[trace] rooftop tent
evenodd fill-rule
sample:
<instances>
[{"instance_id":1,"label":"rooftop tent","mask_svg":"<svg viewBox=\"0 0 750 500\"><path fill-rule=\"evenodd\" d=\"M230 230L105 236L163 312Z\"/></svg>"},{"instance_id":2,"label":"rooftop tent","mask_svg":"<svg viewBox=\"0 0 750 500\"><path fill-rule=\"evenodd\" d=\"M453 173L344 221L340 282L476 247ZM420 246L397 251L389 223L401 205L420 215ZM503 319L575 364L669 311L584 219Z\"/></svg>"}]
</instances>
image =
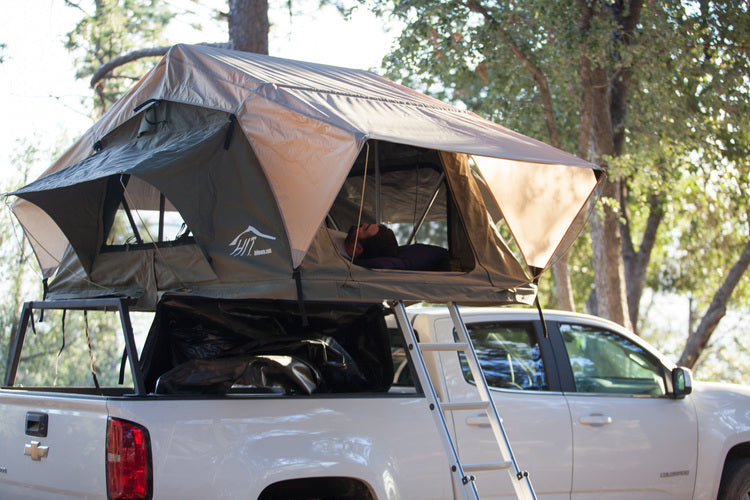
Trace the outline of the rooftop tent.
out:
<instances>
[{"instance_id":1,"label":"rooftop tent","mask_svg":"<svg viewBox=\"0 0 750 500\"><path fill-rule=\"evenodd\" d=\"M12 207L35 251L48 283L51 298L128 294L139 297L141 307L151 308L162 291L213 297L291 299L334 300L448 300L485 303L529 302L535 296L532 281L498 234L492 214L501 214L530 269L547 268L581 216L604 175L587 162L365 71L346 69L200 46L177 45L160 62L39 179L13 193L19 198ZM439 228L449 264L436 271L381 270L354 266L336 251L336 229L344 229L360 220Z\"/></svg>"}]
</instances>

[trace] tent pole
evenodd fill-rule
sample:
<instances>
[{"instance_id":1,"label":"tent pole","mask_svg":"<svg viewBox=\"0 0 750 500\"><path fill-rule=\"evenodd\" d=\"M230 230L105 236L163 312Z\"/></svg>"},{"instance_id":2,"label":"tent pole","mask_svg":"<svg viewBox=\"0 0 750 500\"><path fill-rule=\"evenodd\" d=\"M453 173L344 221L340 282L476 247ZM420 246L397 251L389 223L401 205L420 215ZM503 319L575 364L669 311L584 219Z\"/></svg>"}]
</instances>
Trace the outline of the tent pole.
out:
<instances>
[{"instance_id":1,"label":"tent pole","mask_svg":"<svg viewBox=\"0 0 750 500\"><path fill-rule=\"evenodd\" d=\"M420 217L415 225L412 230L410 234L406 244L412 244L413 240L423 224L426 217L434 203L439 193L439 190L445 178L445 172L443 171L440 176L436 184L431 197L429 201L426 205Z\"/></svg>"},{"instance_id":2,"label":"tent pole","mask_svg":"<svg viewBox=\"0 0 750 500\"><path fill-rule=\"evenodd\" d=\"M160 193L159 219L158 240L156 241L160 242L164 241L164 229L165 207L165 195L162 193Z\"/></svg>"},{"instance_id":3,"label":"tent pole","mask_svg":"<svg viewBox=\"0 0 750 500\"><path fill-rule=\"evenodd\" d=\"M373 141L374 149L375 180L376 197L375 206L376 214L375 212L376 224L382 224L381 201L381 177L379 155L379 142L375 140Z\"/></svg>"},{"instance_id":4,"label":"tent pole","mask_svg":"<svg viewBox=\"0 0 750 500\"><path fill-rule=\"evenodd\" d=\"M138 230L136 223L133 217L129 206L125 198L125 194L123 190L123 196L121 200L121 203L135 237L138 244L143 244L143 241Z\"/></svg>"}]
</instances>

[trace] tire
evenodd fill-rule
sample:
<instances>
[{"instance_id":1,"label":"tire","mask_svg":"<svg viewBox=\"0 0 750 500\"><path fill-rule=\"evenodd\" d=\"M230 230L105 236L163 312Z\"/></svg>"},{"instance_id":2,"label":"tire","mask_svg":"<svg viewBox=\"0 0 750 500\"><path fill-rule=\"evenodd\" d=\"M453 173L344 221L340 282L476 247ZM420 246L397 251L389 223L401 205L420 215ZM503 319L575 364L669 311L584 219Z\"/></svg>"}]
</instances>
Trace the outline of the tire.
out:
<instances>
[{"instance_id":1,"label":"tire","mask_svg":"<svg viewBox=\"0 0 750 500\"><path fill-rule=\"evenodd\" d=\"M750 500L750 459L746 458L740 458L728 462L724 470L722 477L721 486L719 491L718 500Z\"/></svg>"}]
</instances>

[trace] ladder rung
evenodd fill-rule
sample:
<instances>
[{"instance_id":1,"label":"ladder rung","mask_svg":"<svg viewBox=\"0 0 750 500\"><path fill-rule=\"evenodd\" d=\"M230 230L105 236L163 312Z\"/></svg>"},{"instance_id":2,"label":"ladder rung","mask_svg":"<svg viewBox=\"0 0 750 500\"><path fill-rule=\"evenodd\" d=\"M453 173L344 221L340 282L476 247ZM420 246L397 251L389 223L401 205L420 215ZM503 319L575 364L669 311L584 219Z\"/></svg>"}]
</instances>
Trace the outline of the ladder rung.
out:
<instances>
[{"instance_id":1,"label":"ladder rung","mask_svg":"<svg viewBox=\"0 0 750 500\"><path fill-rule=\"evenodd\" d=\"M501 470L510 469L513 465L511 461L505 461L501 462L491 462L468 464L463 464L462 467L465 472L473 472L493 470Z\"/></svg>"},{"instance_id":2,"label":"ladder rung","mask_svg":"<svg viewBox=\"0 0 750 500\"><path fill-rule=\"evenodd\" d=\"M489 408L490 403L485 401L479 401L477 402L449 403L440 403L440 407L441 409L450 411L455 410L483 410Z\"/></svg>"},{"instance_id":3,"label":"ladder rung","mask_svg":"<svg viewBox=\"0 0 750 500\"><path fill-rule=\"evenodd\" d=\"M410 356L417 370L417 376L424 389L432 410L439 406L440 411L431 411L444 445L450 463L455 464L451 469L454 483L462 498L479 500L479 494L475 482L474 472L483 471L507 471L503 475L508 474L517 498L525 500L537 500L527 474L518 472L501 420L495 409L485 377L481 376L481 368L468 331L454 302L448 304L451 317L457 335L456 342L428 343L420 343L413 328L403 301L391 302L399 326L409 347ZM446 401L442 403L430 375L430 369L423 354L428 351L463 352L476 382L478 395L475 401L459 402L449 402L449 396L445 395ZM473 415L467 418L467 422L471 420L482 427L489 426L499 448L497 458L504 461L477 463L462 465L452 433L451 419L448 418L447 412L456 410L481 410L486 414L482 416ZM437 362L437 371L442 367Z\"/></svg>"},{"instance_id":4,"label":"ladder rung","mask_svg":"<svg viewBox=\"0 0 750 500\"><path fill-rule=\"evenodd\" d=\"M422 351L465 351L469 348L467 343L419 343L419 346Z\"/></svg>"}]
</instances>

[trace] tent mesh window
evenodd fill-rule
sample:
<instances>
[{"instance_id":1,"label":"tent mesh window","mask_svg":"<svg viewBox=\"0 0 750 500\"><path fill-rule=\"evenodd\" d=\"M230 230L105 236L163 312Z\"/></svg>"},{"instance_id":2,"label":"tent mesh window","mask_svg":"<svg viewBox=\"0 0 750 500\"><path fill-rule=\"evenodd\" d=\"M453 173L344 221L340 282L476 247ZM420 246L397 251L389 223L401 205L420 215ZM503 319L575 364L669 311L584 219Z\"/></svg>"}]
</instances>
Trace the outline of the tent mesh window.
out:
<instances>
[{"instance_id":1,"label":"tent mesh window","mask_svg":"<svg viewBox=\"0 0 750 500\"><path fill-rule=\"evenodd\" d=\"M181 215L163 194L151 185L130 176L112 176L108 181L108 187L104 205L104 229L105 239L101 251L115 251L140 247L167 246L183 243L190 243L194 241L189 229Z\"/></svg>"},{"instance_id":2,"label":"tent mesh window","mask_svg":"<svg viewBox=\"0 0 750 500\"><path fill-rule=\"evenodd\" d=\"M475 263L464 228L458 216L453 196L448 187L438 151L387 142L372 142L369 148L364 148L354 164L329 213L328 222L334 229L345 231L361 222L386 224L393 230L400 246L418 243L432 245L448 249L451 263L450 268L441 270L468 271L474 268Z\"/></svg>"}]
</instances>

